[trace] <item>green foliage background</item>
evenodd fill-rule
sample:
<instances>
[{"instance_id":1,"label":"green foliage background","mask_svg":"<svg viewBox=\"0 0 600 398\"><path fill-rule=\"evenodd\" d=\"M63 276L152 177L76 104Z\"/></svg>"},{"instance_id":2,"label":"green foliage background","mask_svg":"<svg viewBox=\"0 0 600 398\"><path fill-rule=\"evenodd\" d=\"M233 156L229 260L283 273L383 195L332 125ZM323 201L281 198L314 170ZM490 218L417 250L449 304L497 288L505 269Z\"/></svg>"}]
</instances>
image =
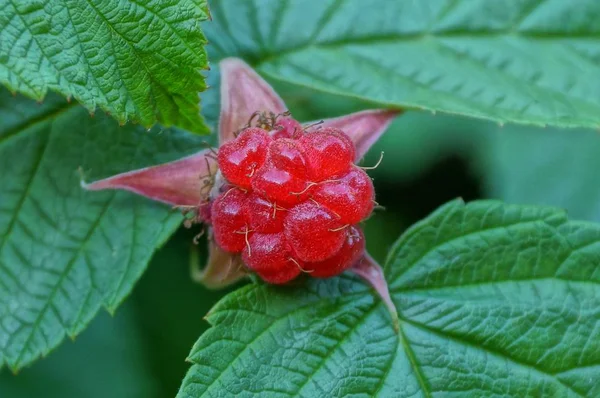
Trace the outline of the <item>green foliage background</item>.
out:
<instances>
[{"instance_id":1,"label":"green foliage background","mask_svg":"<svg viewBox=\"0 0 600 398\"><path fill-rule=\"evenodd\" d=\"M366 225L369 250L379 261L383 260L391 245L406 228L449 200L459 197L469 200L480 198L502 199L512 203L545 204L566 208L571 218L600 222L600 156L600 133L592 129L567 129L516 126L510 123L500 126L494 122L423 112L409 111L398 119L365 159L366 164L374 164L381 150L385 151L384 163L370 174L374 177L379 203L387 209L374 215ZM225 292L210 292L190 281L188 264L191 238L196 232L183 230L176 233L156 254L131 295L113 317L103 312L75 339L75 343L65 342L47 357L13 376L7 367L0 370L0 396L15 398L35 396L54 397L104 397L108 388L112 397L169 397L175 395L189 366L184 360L193 344L209 325L201 318ZM282 61L300 62L307 56L288 51L280 60L269 55L278 47L255 48L241 38L238 47L225 41L213 46L213 61L226 54L240 55L257 64L280 92L298 119L307 120L339 115L355 110L373 107L373 103L318 92L272 79L278 77L293 82ZM509 110L490 117L494 121L512 117L533 123L549 115L548 108L541 107L538 113L531 109L517 117ZM218 110L217 96L207 92L204 96L203 115L213 127ZM582 108L590 125L597 123L597 98ZM189 145L169 146L171 153L192 151L197 142L191 139ZM332 55L312 48L301 49L303 43L293 43L299 52L306 51L326 59ZM218 70L214 67L208 83L215 87ZM368 99L385 103L388 99L374 94ZM456 98L447 97L439 107L455 103ZM554 124L570 124L570 119L559 119ZM299 82L306 80L306 75L299 74L294 78ZM545 32L576 36L576 32ZM390 103L402 103L403 98L393 98ZM357 55L346 48L345 56ZM473 103L468 102L464 106L472 111ZM331 86L322 86L326 90L336 92ZM598 34L584 29L579 33ZM43 106L52 106L52 98ZM283 30L290 36L293 30ZM455 56L446 61L455 62ZM223 1L230 7L233 2Z\"/></svg>"},{"instance_id":2,"label":"green foliage background","mask_svg":"<svg viewBox=\"0 0 600 398\"><path fill-rule=\"evenodd\" d=\"M385 151L384 163L373 172L379 202L387 208L370 219L366 227L369 250L382 262L391 245L403 230L449 200L459 197L469 200L480 198L503 198L514 203L544 203L566 208L572 216L600 222L598 199L600 187L595 165L600 144L600 134L594 131L555 130L507 125L502 128L493 123L426 113L409 112L398 119L365 159L366 165L375 162L381 150ZM113 318L103 313L73 342L66 342L46 358L14 376L5 368L0 373L0 390L3 396L14 398L36 396L43 393L43 397L104 396L103 388L109 385L114 397L174 397L190 364L183 362L197 338L209 325L201 318L225 292L211 292L193 283L189 277L188 258L193 231L180 230L156 255L130 297ZM363 107L361 103L279 84L278 88L297 117L306 120L340 114ZM92 359L95 366L84 366Z\"/></svg>"}]
</instances>

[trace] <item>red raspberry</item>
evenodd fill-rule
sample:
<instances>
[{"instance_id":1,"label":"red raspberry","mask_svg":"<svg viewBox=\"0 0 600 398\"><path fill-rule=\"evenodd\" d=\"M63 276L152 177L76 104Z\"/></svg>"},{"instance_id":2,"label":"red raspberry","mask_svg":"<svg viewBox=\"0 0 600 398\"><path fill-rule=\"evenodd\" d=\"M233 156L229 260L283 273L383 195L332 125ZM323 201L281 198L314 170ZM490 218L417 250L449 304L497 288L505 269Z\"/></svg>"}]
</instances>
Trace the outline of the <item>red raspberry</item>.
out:
<instances>
[{"instance_id":1,"label":"red raspberry","mask_svg":"<svg viewBox=\"0 0 600 398\"><path fill-rule=\"evenodd\" d=\"M305 154L308 164L309 170L309 174L313 181L317 182L329 179L349 169L355 158L355 149L353 144L349 137L340 130L333 128L325 128L312 132L307 133L298 140L306 150Z\"/></svg>"},{"instance_id":2,"label":"red raspberry","mask_svg":"<svg viewBox=\"0 0 600 398\"><path fill-rule=\"evenodd\" d=\"M226 143L220 147L218 154L218 161L219 167L224 177L232 184L245 188L250 188L251 184L251 178L255 174L256 170L262 166L266 158L268 146L272 139L265 130L258 128L247 128L241 132L235 140Z\"/></svg>"},{"instance_id":3,"label":"red raspberry","mask_svg":"<svg viewBox=\"0 0 600 398\"><path fill-rule=\"evenodd\" d=\"M374 191L372 182L368 175L361 169L353 166L348 173L337 179L320 183L314 188L313 197L319 204L323 205L340 217L342 224L355 224L363 220L372 212L374 205Z\"/></svg>"},{"instance_id":4,"label":"red raspberry","mask_svg":"<svg viewBox=\"0 0 600 398\"><path fill-rule=\"evenodd\" d=\"M283 231L283 224L285 217L287 214L287 209L274 202L271 202L256 194L257 193L251 193L246 201L245 214L246 218L252 231L264 233L274 233Z\"/></svg>"},{"instance_id":5,"label":"red raspberry","mask_svg":"<svg viewBox=\"0 0 600 398\"><path fill-rule=\"evenodd\" d=\"M306 261L321 261L333 256L339 250L343 244L345 236L344 226L332 212L321 206L311 201L307 201L290 209L289 213L284 223L284 230L285 236L290 243L297 258Z\"/></svg>"},{"instance_id":6,"label":"red raspberry","mask_svg":"<svg viewBox=\"0 0 600 398\"><path fill-rule=\"evenodd\" d=\"M214 236L217 243L223 250L234 253L239 252L245 247L246 243L245 231L247 230L247 223L244 212L247 195L239 189L235 188L231 189L218 197L214 202L211 210L211 214Z\"/></svg>"},{"instance_id":7,"label":"red raspberry","mask_svg":"<svg viewBox=\"0 0 600 398\"><path fill-rule=\"evenodd\" d=\"M264 280L270 283L279 284L287 282L299 275L301 271L299 265L293 261L290 246L282 233L269 234L255 233L249 240L249 245L243 249L242 258L245 264L259 275Z\"/></svg>"},{"instance_id":8,"label":"red raspberry","mask_svg":"<svg viewBox=\"0 0 600 398\"><path fill-rule=\"evenodd\" d=\"M331 277L339 274L358 261L364 252L365 246L365 242L363 232L358 228L352 225L347 231L344 243L340 250L332 257L320 262L307 263L305 272L309 272L312 277L323 278Z\"/></svg>"},{"instance_id":9,"label":"red raspberry","mask_svg":"<svg viewBox=\"0 0 600 398\"><path fill-rule=\"evenodd\" d=\"M328 277L336 275L354 264L364 252L364 236L356 224L367 218L373 208L374 194L372 182L364 171L354 166L355 149L351 140L339 129L325 128L305 134L300 124L290 118L280 118L274 126L267 126L264 116L262 122L270 131L252 127L243 130L237 138L220 149L218 161L225 183L217 190L218 195L209 209L202 209L213 224L215 242L224 250L241 254L245 264L265 281L278 284L290 281L303 271L315 277Z\"/></svg>"}]
</instances>

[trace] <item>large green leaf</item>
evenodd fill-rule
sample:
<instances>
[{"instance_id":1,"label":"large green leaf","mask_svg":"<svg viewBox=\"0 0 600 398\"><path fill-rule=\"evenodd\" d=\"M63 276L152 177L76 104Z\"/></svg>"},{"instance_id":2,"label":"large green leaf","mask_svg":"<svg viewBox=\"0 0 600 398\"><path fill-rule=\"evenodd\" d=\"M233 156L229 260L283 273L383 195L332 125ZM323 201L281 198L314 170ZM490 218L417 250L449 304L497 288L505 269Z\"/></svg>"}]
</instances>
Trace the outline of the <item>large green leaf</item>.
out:
<instances>
[{"instance_id":1,"label":"large green leaf","mask_svg":"<svg viewBox=\"0 0 600 398\"><path fill-rule=\"evenodd\" d=\"M82 330L103 305L112 312L128 293L145 268L156 247L162 244L179 224L181 216L167 207L127 193L103 192L86 192L80 188L79 167L92 180L135 168L166 161L192 152L202 147L199 138L176 130L154 129L148 132L144 128L131 126L119 127L115 121L101 114L91 118L85 109L52 98L47 105L37 109L32 101L12 97L5 91L0 91L0 104L4 104L2 114L7 116L8 126L0 125L0 174L2 178L0 189L0 366L5 363L16 369L49 352L67 335L74 336Z\"/></svg>"},{"instance_id":2,"label":"large green leaf","mask_svg":"<svg viewBox=\"0 0 600 398\"><path fill-rule=\"evenodd\" d=\"M493 201L483 201L466 204L456 200L444 206L404 234L390 253L385 269L394 303L400 314L400 330L396 334L383 304L364 284L347 275L325 281L315 281L292 288L279 288L262 285L249 286L229 295L210 312L207 319L213 326L198 340L189 357L193 364L180 389L179 397L242 396L358 396L423 397L432 396L598 396L600 371L600 225L568 220L563 212L554 208L508 205Z\"/></svg>"},{"instance_id":3,"label":"large green leaf","mask_svg":"<svg viewBox=\"0 0 600 398\"><path fill-rule=\"evenodd\" d=\"M405 0L340 1L336 0L256 0L240 2L235 0L212 0L211 4L214 21L204 26L211 45L213 60L234 54L248 60L269 77L338 94L356 97L385 105L440 111L505 122L514 122L542 125L599 127L600 123L600 35L600 4L595 0L581 0L570 2L562 0L491 1L483 0L439 0L424 2Z\"/></svg>"},{"instance_id":4,"label":"large green leaf","mask_svg":"<svg viewBox=\"0 0 600 398\"><path fill-rule=\"evenodd\" d=\"M198 69L208 69L204 45L206 41L198 25L208 17L207 0L159 1L119 0L101 1L93 0L79 1L37 0L24 2L10 0L0 3L0 82L14 92L19 92L41 101L49 89L76 99L93 112L97 106L111 113L123 124L130 120L148 127L158 121L166 125L177 125L198 132L207 132L198 109L198 92L205 89L204 79Z\"/></svg>"}]
</instances>

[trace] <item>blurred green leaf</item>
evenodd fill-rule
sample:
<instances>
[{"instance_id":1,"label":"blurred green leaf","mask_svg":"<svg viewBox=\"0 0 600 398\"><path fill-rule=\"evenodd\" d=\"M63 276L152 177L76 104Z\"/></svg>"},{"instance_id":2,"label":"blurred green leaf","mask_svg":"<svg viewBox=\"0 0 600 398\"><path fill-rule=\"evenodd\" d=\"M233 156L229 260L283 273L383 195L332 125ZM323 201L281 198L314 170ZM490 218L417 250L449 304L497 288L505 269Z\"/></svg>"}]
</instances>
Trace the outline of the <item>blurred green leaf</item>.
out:
<instances>
[{"instance_id":1,"label":"blurred green leaf","mask_svg":"<svg viewBox=\"0 0 600 398\"><path fill-rule=\"evenodd\" d=\"M49 398L70 398L75 397L98 398L123 398L142 397L146 398L159 397L157 379L153 376L148 361L148 355L141 343L142 332L135 321L135 316L131 305L124 305L113 319L106 312L97 317L86 331L75 341L64 345L49 357L38 363L31 369L24 369L15 376L6 369L0 372L0 389L3 397L18 398L40 397Z\"/></svg>"},{"instance_id":2,"label":"blurred green leaf","mask_svg":"<svg viewBox=\"0 0 600 398\"><path fill-rule=\"evenodd\" d=\"M146 266L156 247L161 245L179 225L181 217L167 207L127 193L101 192L85 192L80 186L79 167L92 180L132 169L173 159L198 150L202 145L199 138L176 130L155 129L149 132L140 127L127 126L122 128L112 119L100 114L93 118L82 108L54 99L39 109L29 100L13 98L5 91L0 91L0 104L6 104L1 113L9 116L7 126L0 125L0 174L2 178L0 189L0 367L4 364L17 369L46 354L60 343L66 335L75 336L85 327L102 306L113 311L129 293ZM22 111L28 106L33 111Z\"/></svg>"},{"instance_id":3,"label":"blurred green leaf","mask_svg":"<svg viewBox=\"0 0 600 398\"><path fill-rule=\"evenodd\" d=\"M207 319L213 326L196 343L189 357L193 364L181 387L179 397L220 396L344 396L351 395L408 397L447 394L522 396L596 396L600 394L598 362L600 358L600 334L595 332L600 316L600 277L597 272L600 255L600 225L568 220L563 212L554 208L508 205L493 201L482 201L466 204L454 200L405 232L391 251L385 269L392 297L400 315L400 331L396 334L384 306L365 285L347 275L323 281L300 283L295 288L251 285L230 294L212 309Z\"/></svg>"},{"instance_id":4,"label":"blurred green leaf","mask_svg":"<svg viewBox=\"0 0 600 398\"><path fill-rule=\"evenodd\" d=\"M598 131L586 130L567 131L554 129L541 129L512 127L504 129L493 129L488 132L489 139L481 149L480 168L485 177L488 195L514 203L521 202L545 204L561 207L568 210L570 216L600 222L600 135Z\"/></svg>"},{"instance_id":5,"label":"blurred green leaf","mask_svg":"<svg viewBox=\"0 0 600 398\"><path fill-rule=\"evenodd\" d=\"M215 0L210 2L214 22L204 26L210 43L212 61L229 56L238 56L250 61L266 76L332 93L354 97L385 105L445 112L503 122L507 121L539 125L599 127L600 121L600 44L596 39L600 31L600 4L594 0L583 0L573 3L560 0L490 1L480 0L436 0L432 2L373 0L367 3L360 1L313 0L299 1L256 0L241 2L233 0Z\"/></svg>"},{"instance_id":6,"label":"blurred green leaf","mask_svg":"<svg viewBox=\"0 0 600 398\"><path fill-rule=\"evenodd\" d=\"M380 167L369 172L376 180L383 179L391 183L397 183L420 176L435 163L451 155L459 155L469 163L472 173L481 179L485 196L513 203L537 204L554 206L566 209L571 217L593 221L600 221L600 175L597 171L600 167L600 132L583 128L570 130L512 125L501 127L489 122L472 120L460 117L434 116L423 113L410 112L397 119L390 129L373 148L365 160L366 165L376 162L379 151L385 150L386 155Z\"/></svg>"},{"instance_id":7,"label":"blurred green leaf","mask_svg":"<svg viewBox=\"0 0 600 398\"><path fill-rule=\"evenodd\" d=\"M157 251L148 269L138 283L131 298L138 315L138 321L144 335L149 363L152 365L156 378L160 380L163 388L161 397L174 397L189 366L184 360L197 336L209 326L203 318L212 306L227 293L240 286L217 291L210 291L190 279L190 253L192 249L200 251L203 258L206 253L205 248L206 242L202 241L195 247L192 242L194 235L200 231L180 229L166 245Z\"/></svg>"},{"instance_id":8,"label":"blurred green leaf","mask_svg":"<svg viewBox=\"0 0 600 398\"><path fill-rule=\"evenodd\" d=\"M13 92L19 92L41 101L49 90L74 98L93 112L97 106L110 113L123 124L130 120L149 127L158 121L166 125L175 125L199 132L208 133L200 115L197 94L206 88L203 77L198 70L208 68L204 47L206 40L198 24L209 18L206 0L174 0L154 2L123 2L116 0L100 2L67 2L34 0L25 2L8 1L0 3L0 82Z\"/></svg>"}]
</instances>

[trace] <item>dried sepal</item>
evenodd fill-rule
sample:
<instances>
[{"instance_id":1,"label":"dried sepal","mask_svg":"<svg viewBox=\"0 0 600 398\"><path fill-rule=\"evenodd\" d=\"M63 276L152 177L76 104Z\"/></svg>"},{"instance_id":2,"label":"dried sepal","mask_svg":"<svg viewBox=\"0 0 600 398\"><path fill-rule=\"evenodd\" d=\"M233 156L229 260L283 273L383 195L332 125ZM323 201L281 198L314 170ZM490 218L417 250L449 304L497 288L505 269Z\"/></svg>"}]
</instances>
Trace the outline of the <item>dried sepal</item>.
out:
<instances>
[{"instance_id":1,"label":"dried sepal","mask_svg":"<svg viewBox=\"0 0 600 398\"><path fill-rule=\"evenodd\" d=\"M154 200L176 206L198 206L205 201L211 188L213 179L217 170L217 162L211 155L210 149L206 149L195 154L172 162L122 173L108 178L89 183L81 182L84 189L95 191L109 189L121 189L130 191Z\"/></svg>"},{"instance_id":2,"label":"dried sepal","mask_svg":"<svg viewBox=\"0 0 600 398\"><path fill-rule=\"evenodd\" d=\"M235 138L236 132L247 125L254 115L265 113L281 114L286 110L284 102L268 83L257 74L253 69L240 59L234 58L228 58L220 62L221 78L221 110L219 126L219 139L220 145Z\"/></svg>"}]
</instances>

